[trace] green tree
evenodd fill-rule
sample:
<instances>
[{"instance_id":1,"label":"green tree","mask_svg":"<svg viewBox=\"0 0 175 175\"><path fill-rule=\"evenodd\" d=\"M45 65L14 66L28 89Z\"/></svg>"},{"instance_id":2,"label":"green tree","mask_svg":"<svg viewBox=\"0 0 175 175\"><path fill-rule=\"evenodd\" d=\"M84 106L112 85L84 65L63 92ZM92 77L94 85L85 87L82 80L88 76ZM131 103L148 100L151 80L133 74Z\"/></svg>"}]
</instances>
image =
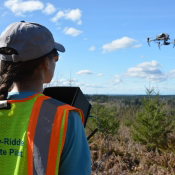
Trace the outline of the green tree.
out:
<instances>
[{"instance_id":1,"label":"green tree","mask_svg":"<svg viewBox=\"0 0 175 175\"><path fill-rule=\"evenodd\" d=\"M94 128L96 127L100 128L98 129L105 134L114 136L117 132L120 124L119 119L117 119L117 111L116 107L103 105L98 103L97 103L92 106L91 115L95 117L94 119L89 119L88 122L89 125Z\"/></svg>"},{"instance_id":2,"label":"green tree","mask_svg":"<svg viewBox=\"0 0 175 175\"><path fill-rule=\"evenodd\" d=\"M159 93L155 93L154 88L150 89L146 88L147 97L145 97L142 101L143 106L143 110L141 112L137 113L133 123L131 127L131 131L132 137L134 140L146 145L147 145L148 149L150 150L154 150L157 148L166 148L167 146L168 135L172 132L174 126L173 125L173 117L171 116L167 116L167 111L163 108L165 104L160 102L160 98Z\"/></svg>"}]
</instances>

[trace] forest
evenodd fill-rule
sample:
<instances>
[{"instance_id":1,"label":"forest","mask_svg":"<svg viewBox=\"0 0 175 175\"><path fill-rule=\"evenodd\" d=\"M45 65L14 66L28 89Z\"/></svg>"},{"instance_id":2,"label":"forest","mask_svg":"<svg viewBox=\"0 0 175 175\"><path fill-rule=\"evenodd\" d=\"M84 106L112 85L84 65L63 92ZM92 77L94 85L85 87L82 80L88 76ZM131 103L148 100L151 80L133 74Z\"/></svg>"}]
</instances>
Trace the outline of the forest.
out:
<instances>
[{"instance_id":1,"label":"forest","mask_svg":"<svg viewBox=\"0 0 175 175\"><path fill-rule=\"evenodd\" d=\"M86 95L86 97L92 106L89 118L85 129L88 136L95 128L98 128L98 132L88 140L91 152L92 162L92 175L98 174L101 175L148 175L171 175L175 174L175 127L174 129L175 121L175 95L161 95L155 92L153 88L151 89L146 89L146 95Z\"/></svg>"}]
</instances>

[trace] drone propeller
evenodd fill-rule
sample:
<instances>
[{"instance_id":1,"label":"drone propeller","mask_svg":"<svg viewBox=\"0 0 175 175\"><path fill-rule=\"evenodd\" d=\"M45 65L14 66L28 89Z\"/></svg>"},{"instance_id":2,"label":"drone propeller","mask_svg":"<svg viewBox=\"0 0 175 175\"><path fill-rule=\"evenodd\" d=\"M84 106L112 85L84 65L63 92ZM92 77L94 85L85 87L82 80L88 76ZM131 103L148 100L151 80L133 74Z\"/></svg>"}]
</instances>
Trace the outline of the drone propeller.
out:
<instances>
[{"instance_id":1,"label":"drone propeller","mask_svg":"<svg viewBox=\"0 0 175 175\"><path fill-rule=\"evenodd\" d=\"M147 41L147 42L150 48L150 38L148 36Z\"/></svg>"}]
</instances>

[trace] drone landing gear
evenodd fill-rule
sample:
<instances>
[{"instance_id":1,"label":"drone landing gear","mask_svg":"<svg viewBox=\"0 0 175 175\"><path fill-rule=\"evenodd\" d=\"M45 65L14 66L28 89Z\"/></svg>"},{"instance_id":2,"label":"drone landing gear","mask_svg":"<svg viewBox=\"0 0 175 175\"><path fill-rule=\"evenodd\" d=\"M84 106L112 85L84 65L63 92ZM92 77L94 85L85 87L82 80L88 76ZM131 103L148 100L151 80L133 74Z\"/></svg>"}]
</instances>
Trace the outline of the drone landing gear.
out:
<instances>
[{"instance_id":1,"label":"drone landing gear","mask_svg":"<svg viewBox=\"0 0 175 175\"><path fill-rule=\"evenodd\" d=\"M159 41L158 44L159 50L161 50L160 47L161 45Z\"/></svg>"}]
</instances>

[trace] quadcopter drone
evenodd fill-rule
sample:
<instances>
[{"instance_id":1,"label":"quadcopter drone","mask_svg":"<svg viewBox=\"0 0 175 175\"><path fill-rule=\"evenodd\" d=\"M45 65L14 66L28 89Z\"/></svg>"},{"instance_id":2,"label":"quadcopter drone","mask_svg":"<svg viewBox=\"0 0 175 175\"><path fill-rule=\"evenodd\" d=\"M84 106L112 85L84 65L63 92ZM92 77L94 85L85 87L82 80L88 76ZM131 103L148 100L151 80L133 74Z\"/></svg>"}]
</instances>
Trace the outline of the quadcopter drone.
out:
<instances>
[{"instance_id":1,"label":"quadcopter drone","mask_svg":"<svg viewBox=\"0 0 175 175\"><path fill-rule=\"evenodd\" d=\"M174 42L168 42L169 39L170 41L169 34L164 33L160 33L162 34L157 35L155 39L151 40L148 36L147 41L149 46L150 46L150 42L154 41L154 42L158 43L158 46L160 50L160 46L164 45L168 45L173 44L173 49L175 46L175 40L174 38ZM160 41L163 41L163 43L160 43Z\"/></svg>"}]
</instances>

